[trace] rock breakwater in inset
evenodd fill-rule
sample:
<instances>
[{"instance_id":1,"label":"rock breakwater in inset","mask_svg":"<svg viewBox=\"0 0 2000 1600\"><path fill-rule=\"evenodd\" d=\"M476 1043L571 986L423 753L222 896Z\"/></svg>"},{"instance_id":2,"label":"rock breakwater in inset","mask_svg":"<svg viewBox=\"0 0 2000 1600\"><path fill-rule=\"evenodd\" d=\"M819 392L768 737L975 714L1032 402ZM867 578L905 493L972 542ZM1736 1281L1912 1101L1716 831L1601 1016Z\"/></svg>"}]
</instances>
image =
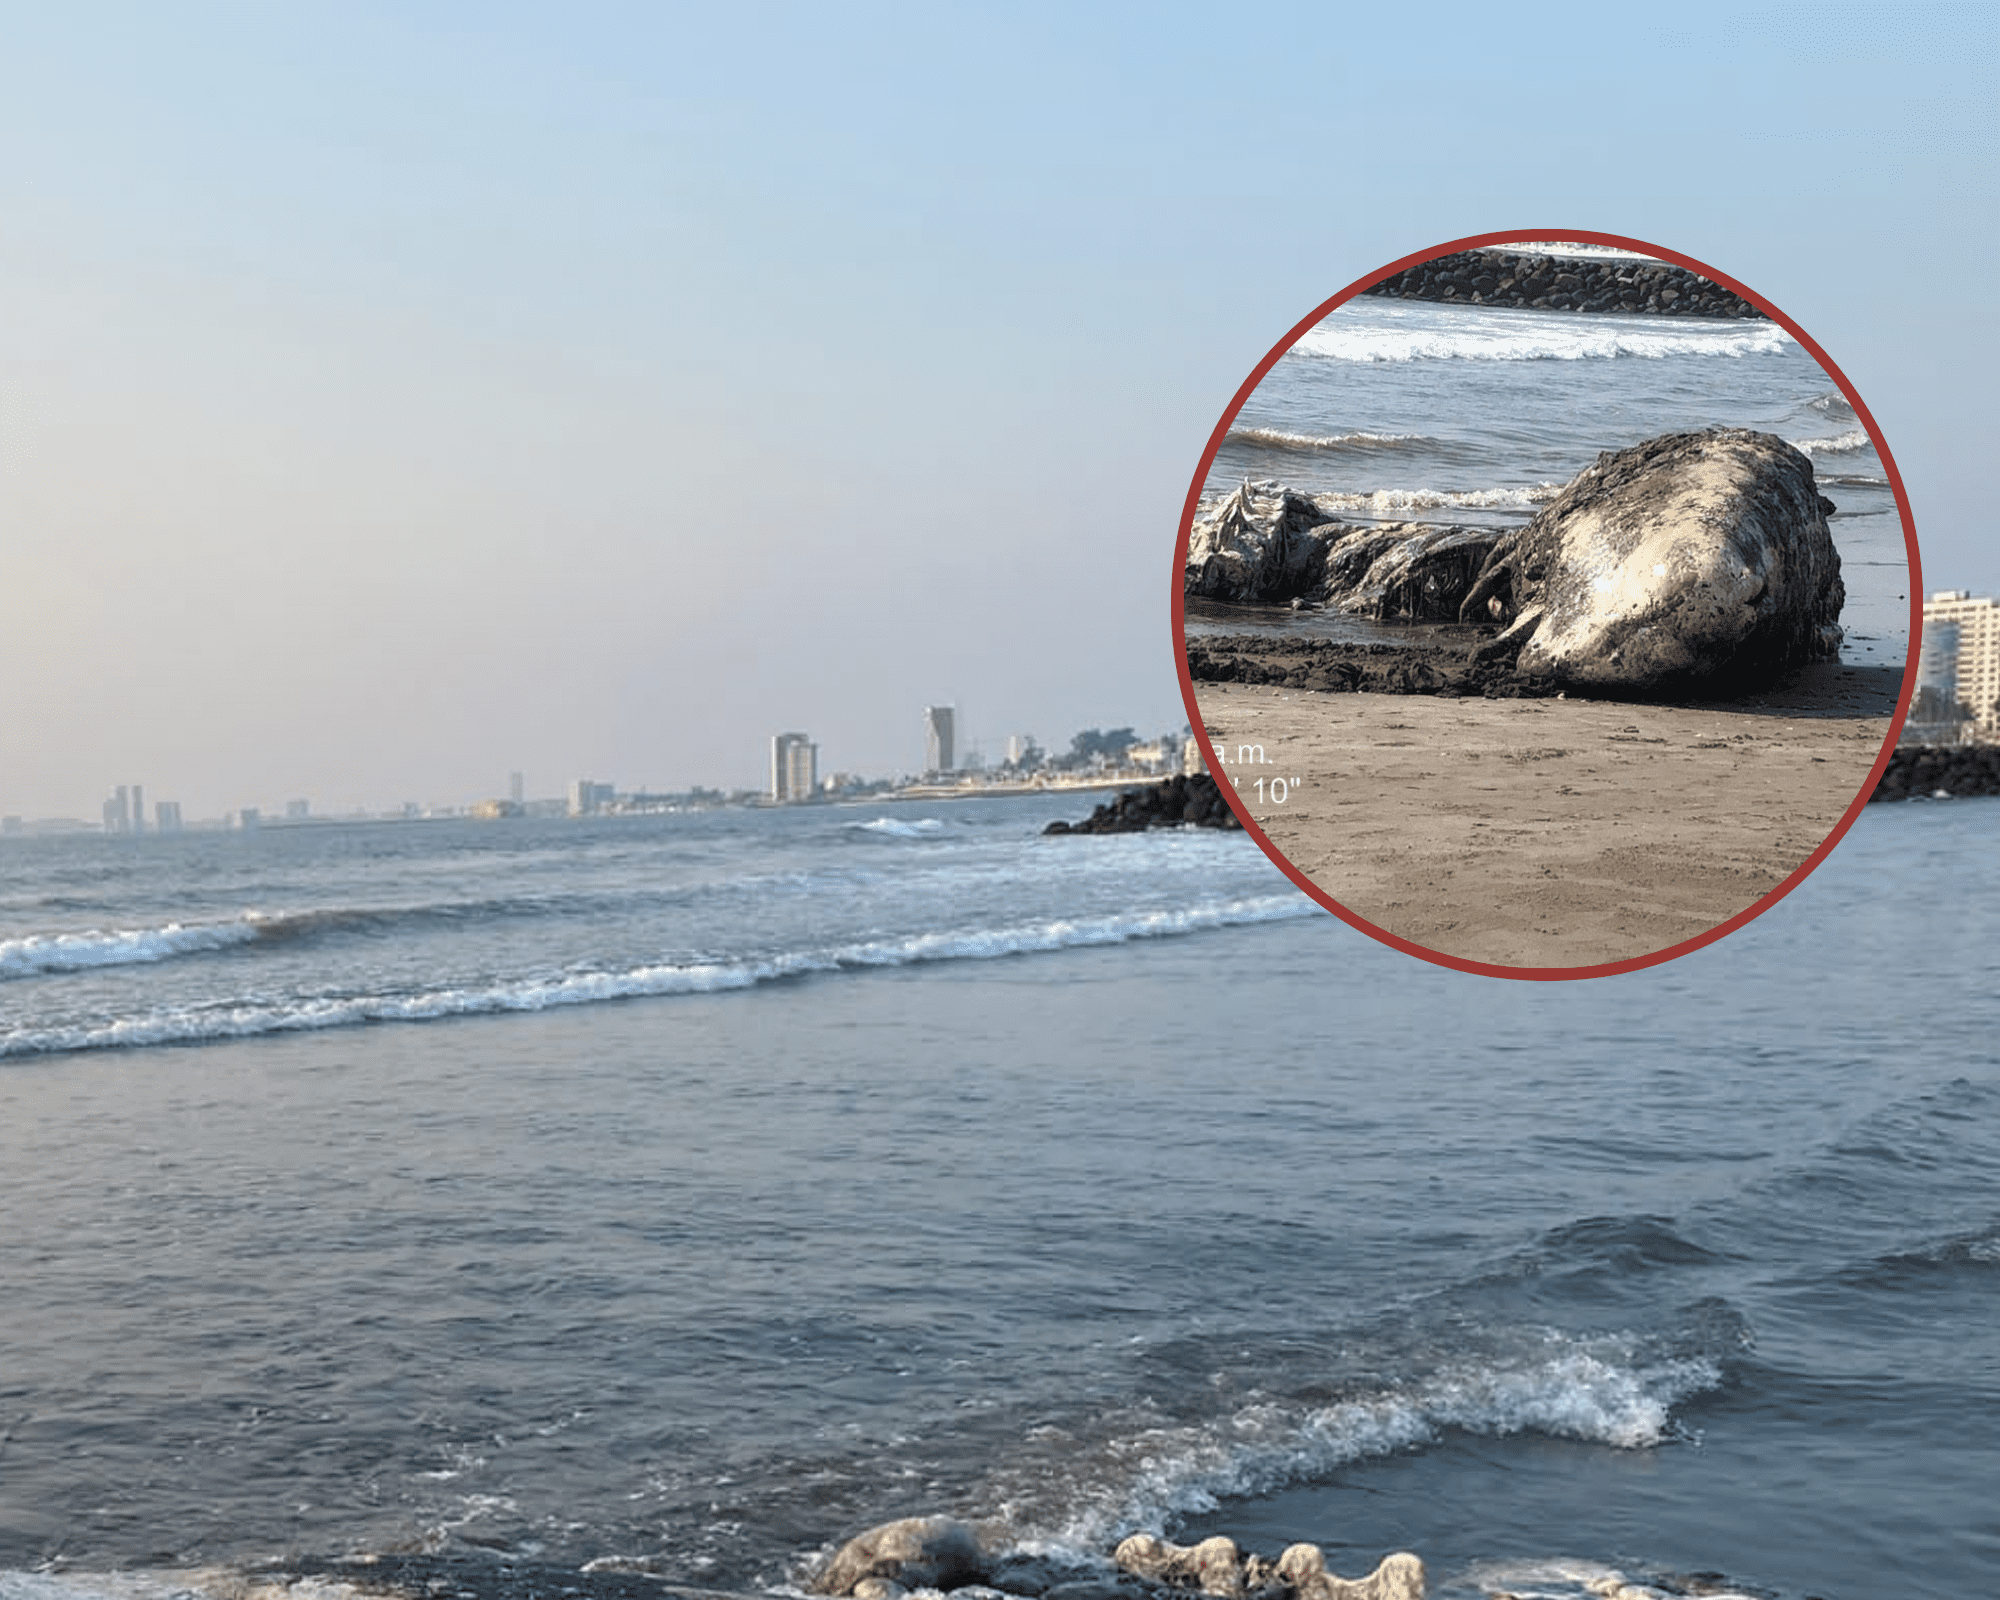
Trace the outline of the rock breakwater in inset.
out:
<instances>
[{"instance_id":1,"label":"rock breakwater in inset","mask_svg":"<svg viewBox=\"0 0 2000 1600\"><path fill-rule=\"evenodd\" d=\"M1570 257L1539 252L1483 249L1441 256L1401 271L1362 292L1374 295L1457 304L1636 315L1734 319L1763 318L1764 313L1740 296L1687 269L1672 264L1629 257Z\"/></svg>"}]
</instances>

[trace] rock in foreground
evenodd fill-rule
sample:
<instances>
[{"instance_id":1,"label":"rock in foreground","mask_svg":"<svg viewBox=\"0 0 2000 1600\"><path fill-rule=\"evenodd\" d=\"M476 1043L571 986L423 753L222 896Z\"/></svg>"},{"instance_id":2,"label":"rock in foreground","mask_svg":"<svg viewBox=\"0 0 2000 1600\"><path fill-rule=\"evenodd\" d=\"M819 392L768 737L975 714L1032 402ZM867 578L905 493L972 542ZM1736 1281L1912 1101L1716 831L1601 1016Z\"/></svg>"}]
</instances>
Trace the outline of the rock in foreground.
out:
<instances>
[{"instance_id":1,"label":"rock in foreground","mask_svg":"<svg viewBox=\"0 0 2000 1600\"><path fill-rule=\"evenodd\" d=\"M1113 801L1098 805L1089 818L1074 825L1059 819L1048 824L1043 833L1056 835L1120 833L1189 825L1225 829L1242 827L1211 777L1205 774L1177 775L1149 787L1124 791Z\"/></svg>"},{"instance_id":2,"label":"rock in foreground","mask_svg":"<svg viewBox=\"0 0 2000 1600\"><path fill-rule=\"evenodd\" d=\"M1327 1571L1323 1551L1316 1545L1302 1543L1289 1546L1275 1562L1242 1551L1227 1537L1215 1536L1190 1547L1177 1546L1147 1533L1123 1540L1114 1553L1114 1562L1129 1573L1179 1589L1191 1589L1225 1600L1246 1600L1253 1596L1301 1600L1423 1600L1426 1580L1421 1560L1403 1551L1387 1556L1369 1576L1347 1580Z\"/></svg>"},{"instance_id":3,"label":"rock in foreground","mask_svg":"<svg viewBox=\"0 0 2000 1600\"><path fill-rule=\"evenodd\" d=\"M1104 1589L1127 1600L1167 1600L1188 1592L1237 1600L1424 1600L1425 1579L1422 1561L1408 1553L1391 1554L1367 1577L1346 1580L1328 1572L1319 1546L1295 1543L1275 1561L1240 1551L1234 1541L1220 1535L1185 1548L1149 1534L1137 1534L1118 1544L1112 1560L1125 1575L1114 1584L1069 1582L1048 1590L1040 1580L1019 1591L1004 1588L1009 1567L983 1550L969 1527L945 1516L903 1518L871 1529L843 1545L810 1584L815 1593L858 1600L894 1600L916 1589L976 1589L985 1600L1017 1593L1055 1596L1067 1590Z\"/></svg>"},{"instance_id":4,"label":"rock in foreground","mask_svg":"<svg viewBox=\"0 0 2000 1600\"><path fill-rule=\"evenodd\" d=\"M1707 692L1734 693L1785 668L1838 655L1844 587L1826 519L1834 506L1817 494L1812 464L1800 451L1774 435L1739 428L1667 435L1599 457L1525 527L1495 545L1459 610L1463 622L1501 621L1505 632L1476 653L1482 659L1516 656L1518 671L1576 688L1643 693L1699 685Z\"/></svg>"}]
</instances>

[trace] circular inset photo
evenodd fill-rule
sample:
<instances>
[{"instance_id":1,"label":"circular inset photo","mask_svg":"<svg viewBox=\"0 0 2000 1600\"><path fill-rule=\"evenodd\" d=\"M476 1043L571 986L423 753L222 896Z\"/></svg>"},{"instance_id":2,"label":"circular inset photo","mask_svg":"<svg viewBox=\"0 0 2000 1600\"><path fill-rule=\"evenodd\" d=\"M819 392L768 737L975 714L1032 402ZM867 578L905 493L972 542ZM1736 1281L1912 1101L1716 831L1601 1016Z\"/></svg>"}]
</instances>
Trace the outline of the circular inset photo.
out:
<instances>
[{"instance_id":1,"label":"circular inset photo","mask_svg":"<svg viewBox=\"0 0 2000 1600\"><path fill-rule=\"evenodd\" d=\"M1773 905L1825 857L1868 800L1910 700L1921 577L1912 520L1894 463L1861 398L1814 341L1771 303L1706 265L1635 239L1482 235L1404 259L1346 289L1309 314L1256 366L1224 413L1195 474L1180 527L1173 609L1185 701L1206 761L1249 830L1293 880L1342 918L1409 953L1466 970L1539 979L1628 971L1699 948Z\"/></svg>"}]
</instances>

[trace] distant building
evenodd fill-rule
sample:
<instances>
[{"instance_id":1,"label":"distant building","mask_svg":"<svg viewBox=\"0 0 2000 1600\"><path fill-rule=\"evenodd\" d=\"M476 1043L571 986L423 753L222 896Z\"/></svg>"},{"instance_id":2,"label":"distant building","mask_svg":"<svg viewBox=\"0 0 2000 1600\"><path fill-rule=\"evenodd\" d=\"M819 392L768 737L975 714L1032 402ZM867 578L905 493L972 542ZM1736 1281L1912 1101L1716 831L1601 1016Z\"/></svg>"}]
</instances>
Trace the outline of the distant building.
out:
<instances>
[{"instance_id":1,"label":"distant building","mask_svg":"<svg viewBox=\"0 0 2000 1600\"><path fill-rule=\"evenodd\" d=\"M306 799L294 799L286 802L285 813L287 820L294 821L302 821L310 818L310 801Z\"/></svg>"},{"instance_id":2,"label":"distant building","mask_svg":"<svg viewBox=\"0 0 2000 1600\"><path fill-rule=\"evenodd\" d=\"M254 807L243 807L238 814L238 826L243 831L248 832L257 830L261 821L261 814L259 809Z\"/></svg>"},{"instance_id":3,"label":"distant building","mask_svg":"<svg viewBox=\"0 0 2000 1600\"><path fill-rule=\"evenodd\" d=\"M570 786L568 810L570 816L594 815L608 807L615 798L615 788L612 784L598 783L588 779L577 779Z\"/></svg>"},{"instance_id":4,"label":"distant building","mask_svg":"<svg viewBox=\"0 0 2000 1600\"><path fill-rule=\"evenodd\" d=\"M955 770L955 709L950 706L930 706L925 712L926 746L926 771L942 773Z\"/></svg>"},{"instance_id":5,"label":"distant building","mask_svg":"<svg viewBox=\"0 0 2000 1600\"><path fill-rule=\"evenodd\" d=\"M1974 598L1965 590L1934 591L1923 606L1923 625L1918 664L1918 698L1912 709L1912 722L1923 726L1959 724L1959 735L1986 741L2000 740L2000 604L1987 597Z\"/></svg>"},{"instance_id":6,"label":"distant building","mask_svg":"<svg viewBox=\"0 0 2000 1600\"><path fill-rule=\"evenodd\" d=\"M130 831L129 792L127 786L119 785L111 797L106 799L102 805L103 831L108 834L123 834Z\"/></svg>"},{"instance_id":7,"label":"distant building","mask_svg":"<svg viewBox=\"0 0 2000 1600\"><path fill-rule=\"evenodd\" d=\"M156 831L163 834L181 832L183 826L180 802L173 801L158 801L155 806Z\"/></svg>"},{"instance_id":8,"label":"distant building","mask_svg":"<svg viewBox=\"0 0 2000 1600\"><path fill-rule=\"evenodd\" d=\"M131 805L130 828L134 834L143 833L145 828L144 795L143 787L135 784L131 790Z\"/></svg>"},{"instance_id":9,"label":"distant building","mask_svg":"<svg viewBox=\"0 0 2000 1600\"><path fill-rule=\"evenodd\" d=\"M518 771L510 773L509 784L509 799L517 806L521 806L524 802L524 774Z\"/></svg>"},{"instance_id":10,"label":"distant building","mask_svg":"<svg viewBox=\"0 0 2000 1600\"><path fill-rule=\"evenodd\" d=\"M796 803L812 798L817 790L817 748L804 733L778 734L772 738L769 797L776 804Z\"/></svg>"}]
</instances>

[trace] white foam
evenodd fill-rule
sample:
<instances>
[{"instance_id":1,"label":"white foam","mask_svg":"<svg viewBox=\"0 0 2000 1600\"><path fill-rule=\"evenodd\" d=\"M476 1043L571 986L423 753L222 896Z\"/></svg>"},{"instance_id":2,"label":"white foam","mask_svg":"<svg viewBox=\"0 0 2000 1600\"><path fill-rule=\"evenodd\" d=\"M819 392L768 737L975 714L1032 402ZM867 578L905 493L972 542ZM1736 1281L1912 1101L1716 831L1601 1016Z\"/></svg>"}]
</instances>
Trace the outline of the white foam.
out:
<instances>
[{"instance_id":1,"label":"white foam","mask_svg":"<svg viewBox=\"0 0 2000 1600\"><path fill-rule=\"evenodd\" d=\"M584 972L465 988L446 988L407 994L336 996L238 1004L163 1008L105 1023L0 1030L0 1057L241 1038L387 1022L416 1022L471 1015L538 1011L621 999L724 992L814 973L1013 955L1118 943L1319 914L1317 905L1302 895L1287 894L1183 908L987 928L945 931L715 962L649 965L612 972Z\"/></svg>"},{"instance_id":2,"label":"white foam","mask_svg":"<svg viewBox=\"0 0 2000 1600\"><path fill-rule=\"evenodd\" d=\"M1872 446L1872 441L1865 430L1856 428L1831 437L1793 441L1794 447L1809 457L1867 450Z\"/></svg>"},{"instance_id":3,"label":"white foam","mask_svg":"<svg viewBox=\"0 0 2000 1600\"><path fill-rule=\"evenodd\" d=\"M1671 1406L1722 1381L1715 1363L1699 1359L1633 1363L1623 1340L1576 1341L1551 1333L1543 1355L1450 1366L1417 1380L1318 1407L1260 1401L1207 1425L1152 1428L1118 1445L1114 1459L1131 1467L1112 1481L1082 1486L1071 1498L1066 1523L1038 1535L1070 1549L1091 1550L1136 1527L1165 1531L1182 1517L1215 1509L1222 1499L1263 1495L1289 1484L1322 1478L1348 1463L1430 1444L1447 1428L1496 1437L1532 1431L1625 1449L1651 1448L1672 1436Z\"/></svg>"},{"instance_id":4,"label":"white foam","mask_svg":"<svg viewBox=\"0 0 2000 1600\"><path fill-rule=\"evenodd\" d=\"M1619 316L1501 310L1459 312L1443 316L1426 312L1400 317L1371 308L1351 318L1338 311L1302 337L1287 355L1370 363L1436 359L1525 361L1529 360L1654 359L1681 356L1741 358L1781 353L1794 342L1780 325L1761 321L1704 322Z\"/></svg>"},{"instance_id":5,"label":"white foam","mask_svg":"<svg viewBox=\"0 0 2000 1600\"><path fill-rule=\"evenodd\" d=\"M898 837L928 837L941 832L945 826L941 819L933 818L922 818L911 821L884 816L864 822L849 824L855 829Z\"/></svg>"},{"instance_id":6,"label":"white foam","mask_svg":"<svg viewBox=\"0 0 2000 1600\"><path fill-rule=\"evenodd\" d=\"M1326 510L1356 510L1382 514L1402 512L1459 508L1529 508L1552 501L1567 485L1546 482L1534 485L1497 487L1455 491L1426 488L1386 489L1362 493L1327 493L1313 495L1314 502Z\"/></svg>"},{"instance_id":7,"label":"white foam","mask_svg":"<svg viewBox=\"0 0 2000 1600\"><path fill-rule=\"evenodd\" d=\"M177 956L226 948L256 940L261 931L254 913L230 922L188 925L173 922L157 928L111 931L92 930L54 935L33 935L0 941L0 979L104 967L156 962Z\"/></svg>"},{"instance_id":8,"label":"white foam","mask_svg":"<svg viewBox=\"0 0 2000 1600\"><path fill-rule=\"evenodd\" d=\"M1431 443L1427 436L1415 434L1381 434L1358 431L1327 435L1312 435L1271 428L1246 427L1231 430L1230 437L1237 440L1300 449L1334 450L1359 446L1372 447Z\"/></svg>"}]
</instances>

